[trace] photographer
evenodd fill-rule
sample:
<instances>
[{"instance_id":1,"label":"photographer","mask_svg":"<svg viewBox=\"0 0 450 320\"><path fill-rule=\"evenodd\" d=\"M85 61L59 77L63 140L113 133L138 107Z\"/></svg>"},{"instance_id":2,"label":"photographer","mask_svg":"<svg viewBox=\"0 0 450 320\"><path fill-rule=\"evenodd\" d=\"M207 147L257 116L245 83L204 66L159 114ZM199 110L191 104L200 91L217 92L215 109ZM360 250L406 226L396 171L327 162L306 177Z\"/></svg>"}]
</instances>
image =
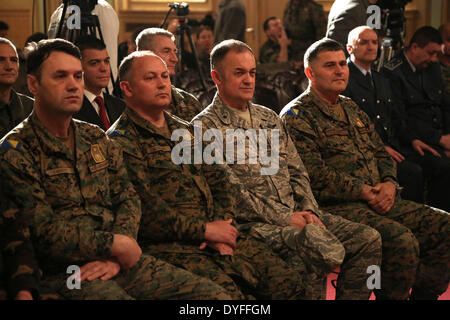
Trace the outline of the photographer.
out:
<instances>
[{"instance_id":1,"label":"photographer","mask_svg":"<svg viewBox=\"0 0 450 320\"><path fill-rule=\"evenodd\" d=\"M91 7L95 4L94 8L89 12L99 17L100 27L108 53L111 59L111 69L114 81L117 77L117 62L118 56L117 49L118 45L119 23L119 19L113 7L105 0L92 0L88 1L80 0L68 0L69 5L78 5L81 9L82 12L84 7ZM48 35L49 39L56 38L59 24L64 5L63 2L55 11L52 15L49 24ZM113 92L113 84L110 82L108 86L109 92ZM65 20L73 13L67 10ZM62 34L60 38L65 38ZM87 1L90 4L86 4Z\"/></svg>"}]
</instances>

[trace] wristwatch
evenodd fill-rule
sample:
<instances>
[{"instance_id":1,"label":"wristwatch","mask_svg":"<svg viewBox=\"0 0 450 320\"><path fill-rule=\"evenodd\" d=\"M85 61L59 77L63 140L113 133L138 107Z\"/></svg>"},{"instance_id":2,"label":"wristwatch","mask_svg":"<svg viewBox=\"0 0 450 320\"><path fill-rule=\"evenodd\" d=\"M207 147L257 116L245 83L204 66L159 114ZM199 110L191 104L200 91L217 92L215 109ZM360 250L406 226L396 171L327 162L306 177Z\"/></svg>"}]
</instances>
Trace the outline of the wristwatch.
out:
<instances>
[{"instance_id":1,"label":"wristwatch","mask_svg":"<svg viewBox=\"0 0 450 320\"><path fill-rule=\"evenodd\" d=\"M399 185L399 183L395 180L392 178L389 177L384 179L384 182L390 182L394 184L395 185L397 194L399 194L403 189L403 187Z\"/></svg>"}]
</instances>

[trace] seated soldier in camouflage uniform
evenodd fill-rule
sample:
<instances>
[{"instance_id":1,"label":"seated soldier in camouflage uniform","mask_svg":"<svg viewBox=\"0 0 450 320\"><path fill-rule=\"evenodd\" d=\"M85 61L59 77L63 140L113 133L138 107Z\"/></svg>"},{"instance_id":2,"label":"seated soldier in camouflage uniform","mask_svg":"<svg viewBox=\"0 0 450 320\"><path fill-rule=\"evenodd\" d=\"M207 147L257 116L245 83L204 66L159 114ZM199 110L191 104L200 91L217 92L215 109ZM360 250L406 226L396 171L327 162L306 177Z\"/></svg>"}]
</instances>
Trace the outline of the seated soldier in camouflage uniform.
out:
<instances>
[{"instance_id":1,"label":"seated soldier in camouflage uniform","mask_svg":"<svg viewBox=\"0 0 450 320\"><path fill-rule=\"evenodd\" d=\"M15 218L27 224L40 268L44 271L41 283L50 286L65 298L82 299L204 299L231 298L224 289L214 283L168 264L151 256L143 255L136 239L141 214L139 198L128 177L120 150L116 144L109 139L99 127L72 119L72 115L81 108L83 93L83 75L79 49L69 42L59 39L41 41L33 46L27 60L28 86L35 97L34 112L0 141L0 179L3 183L0 204L9 200L19 208ZM67 268L73 265L80 266L79 282L75 276L73 284L76 288L80 283L80 289L74 289L67 285Z\"/></svg>"},{"instance_id":2,"label":"seated soldier in camouflage uniform","mask_svg":"<svg viewBox=\"0 0 450 320\"><path fill-rule=\"evenodd\" d=\"M166 30L158 28L149 28L143 30L138 36L136 40L137 50L150 50L163 59L166 64L171 78L175 76L175 68L178 61L177 50L174 41L175 39L173 34ZM172 85L171 95L172 99L171 103L166 111L186 121L189 121L203 109L199 101L191 94Z\"/></svg>"},{"instance_id":3,"label":"seated soldier in camouflage uniform","mask_svg":"<svg viewBox=\"0 0 450 320\"><path fill-rule=\"evenodd\" d=\"M284 121L311 177L311 185L314 193L323 208L352 221L368 225L377 230L382 237L381 287L375 291L377 299L406 299L412 286L412 299L435 299L448 288L450 272L450 217L448 213L406 200L402 200L398 193L395 163L387 152L368 115L363 111L350 99L339 95L347 86L349 72L343 47L336 41L326 38L312 45L305 54L305 72L310 81L310 87L298 98L294 100L284 108L281 114Z\"/></svg>"},{"instance_id":4,"label":"seated soldier in camouflage uniform","mask_svg":"<svg viewBox=\"0 0 450 320\"><path fill-rule=\"evenodd\" d=\"M260 50L259 58L261 63L285 62L289 61L290 56L291 58L290 51L289 40L280 19L274 17L270 17L264 21L263 26L264 31L268 39L263 45Z\"/></svg>"},{"instance_id":5,"label":"seated soldier in camouflage uniform","mask_svg":"<svg viewBox=\"0 0 450 320\"><path fill-rule=\"evenodd\" d=\"M327 25L327 18L323 9L322 5L313 0L291 0L286 5L283 16L283 24L288 36L292 40L290 48L291 50L290 55L293 60L298 61L302 61L304 52L313 42L325 36Z\"/></svg>"},{"instance_id":6,"label":"seated soldier in camouflage uniform","mask_svg":"<svg viewBox=\"0 0 450 320\"><path fill-rule=\"evenodd\" d=\"M149 51L138 51L127 57L121 65L120 70L121 87L127 104L125 112L107 133L122 146L129 176L142 200L143 214L138 238L146 253L150 254L202 276L208 277L220 284L236 299L246 298L241 291L260 298L271 299L294 299L303 298L302 276L296 273L264 244L238 232L233 222L236 209L235 194L224 172L215 166L180 163L175 146L177 142L170 139L180 132L190 140L192 128L188 123L164 111L170 103L171 84L168 70L162 59Z\"/></svg>"},{"instance_id":7,"label":"seated soldier in camouflage uniform","mask_svg":"<svg viewBox=\"0 0 450 320\"><path fill-rule=\"evenodd\" d=\"M354 223L320 210L311 191L307 172L278 116L270 109L251 103L255 84L256 63L252 50L244 43L234 40L229 40L218 44L211 53L212 76L219 90L212 104L193 119L194 124L199 121L207 132L221 132L226 150L214 150L216 154L227 155L226 169L233 185L239 189L240 198L238 222L246 223L252 235L268 243L275 252L294 265L294 270L302 270L312 277L322 278L339 266L341 267L336 294L337 299L368 299L371 292L367 286L367 267L381 263L380 235L374 230L363 225ZM229 151L235 148L233 133L240 130L249 135L249 145L245 142L246 136L236 139L245 145L238 146L238 159L228 158ZM266 157L269 153L275 158L269 167ZM259 149L259 153L255 154L254 146ZM258 137L251 135L258 130ZM230 149L227 147L231 139Z\"/></svg>"}]
</instances>

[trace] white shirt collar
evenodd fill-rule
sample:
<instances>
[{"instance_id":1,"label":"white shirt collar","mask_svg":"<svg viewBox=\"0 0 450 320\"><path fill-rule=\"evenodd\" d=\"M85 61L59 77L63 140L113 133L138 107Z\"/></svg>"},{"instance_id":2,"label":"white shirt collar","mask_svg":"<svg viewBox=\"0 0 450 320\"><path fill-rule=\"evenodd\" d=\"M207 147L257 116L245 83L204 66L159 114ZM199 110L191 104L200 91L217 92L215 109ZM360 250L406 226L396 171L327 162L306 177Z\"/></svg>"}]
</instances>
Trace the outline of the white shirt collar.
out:
<instances>
[{"instance_id":1,"label":"white shirt collar","mask_svg":"<svg viewBox=\"0 0 450 320\"><path fill-rule=\"evenodd\" d=\"M84 92L84 94L87 98L91 104L92 104L97 96L89 91L85 89ZM101 92L100 96L104 99L103 92Z\"/></svg>"},{"instance_id":2,"label":"white shirt collar","mask_svg":"<svg viewBox=\"0 0 450 320\"><path fill-rule=\"evenodd\" d=\"M354 60L353 56L350 57L351 60L357 68L361 71L364 76L366 76L366 75L368 72L371 76L371 70L367 70L364 68L358 65Z\"/></svg>"},{"instance_id":3,"label":"white shirt collar","mask_svg":"<svg viewBox=\"0 0 450 320\"><path fill-rule=\"evenodd\" d=\"M84 94L94 108L97 114L99 114L100 110L100 106L94 101L97 96L89 91L85 89L84 92ZM102 91L100 95L104 100L104 96Z\"/></svg>"}]
</instances>

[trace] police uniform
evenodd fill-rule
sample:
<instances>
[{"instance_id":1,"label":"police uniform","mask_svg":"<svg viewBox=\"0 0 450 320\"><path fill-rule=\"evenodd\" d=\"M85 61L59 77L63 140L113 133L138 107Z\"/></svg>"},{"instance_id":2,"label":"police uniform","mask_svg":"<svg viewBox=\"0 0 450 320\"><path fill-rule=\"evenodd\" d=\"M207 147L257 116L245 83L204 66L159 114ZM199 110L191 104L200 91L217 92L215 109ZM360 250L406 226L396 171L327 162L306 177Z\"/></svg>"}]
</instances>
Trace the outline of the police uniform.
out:
<instances>
[{"instance_id":1,"label":"police uniform","mask_svg":"<svg viewBox=\"0 0 450 320\"><path fill-rule=\"evenodd\" d=\"M450 95L450 65L446 65L441 62L440 65L441 69L442 79L444 87L444 89L447 95Z\"/></svg>"},{"instance_id":2,"label":"police uniform","mask_svg":"<svg viewBox=\"0 0 450 320\"><path fill-rule=\"evenodd\" d=\"M294 299L303 298L302 278L264 244L249 237L242 233L238 236L233 256L221 256L218 251L210 249L200 250L199 245L205 241L206 222L235 219L236 204L235 193L228 181L225 172L215 165L195 165L193 156L188 163L177 164L174 158L174 153L178 155L176 148L178 140L172 142L171 135L181 132L184 143L193 143L192 128L188 123L165 112L169 132L164 132L142 118L132 109L128 107L117 123L107 133L123 147L126 165L131 179L141 197L143 205L143 215L139 233L139 242L144 245L144 251L197 274L212 279L226 289L235 300L245 298L240 289L257 297L269 299ZM193 147L187 152L195 151Z\"/></svg>"},{"instance_id":3,"label":"police uniform","mask_svg":"<svg viewBox=\"0 0 450 320\"><path fill-rule=\"evenodd\" d=\"M230 140L226 130L241 129L250 133L253 129L258 134L258 138L251 138L245 150L245 159L238 155L238 160L228 161L226 168L229 173L231 182L239 191L239 221L247 225L253 236L266 242L277 253L296 268L300 266L304 267L309 277L324 277L338 266L341 266L341 274L336 297L340 299L367 299L370 294L365 282L367 266L380 262L380 241L378 233L372 229L349 221L320 210L310 188L308 174L290 138L276 113L269 109L252 103L247 104L251 119L250 123L225 104L217 93L212 104L193 119L194 124L199 120L205 129L218 129L223 133L224 145ZM308 224L302 230L291 226L292 216L295 211L310 211L317 215L326 226L326 230L315 224ZM272 167L260 157L262 152L276 155L278 161L274 171L266 171L263 175L263 170ZM255 145L260 156L252 156ZM269 150L259 150L267 145Z\"/></svg>"},{"instance_id":4,"label":"police uniform","mask_svg":"<svg viewBox=\"0 0 450 320\"><path fill-rule=\"evenodd\" d=\"M427 202L431 205L449 211L450 207L450 199L448 187L448 181L450 181L450 159L444 154L439 142L442 136L450 133L450 95L444 94L439 65L432 62L428 67L422 70L414 70L404 52L402 52L385 65L382 71L384 75L390 79L393 94L396 99L402 125L398 133L400 141L400 150L409 160L418 164L422 167L425 181L427 181ZM421 157L412 147L413 139L419 139L443 155L439 158L427 152Z\"/></svg>"},{"instance_id":5,"label":"police uniform","mask_svg":"<svg viewBox=\"0 0 450 320\"><path fill-rule=\"evenodd\" d=\"M415 297L435 298L446 290L450 276L450 217L448 213L409 201L397 197L391 211L382 215L377 213L364 201L360 200L363 184L375 186L382 182L395 179L395 164L385 149L383 143L375 131L373 121L350 99L340 95L337 103L343 109L346 120L342 119L337 107L332 107L323 102L310 88L284 108L281 115L302 158L311 177L311 187L322 208L355 222L366 224L376 229L381 234L383 258L381 268L381 288L375 291L377 298L388 299L406 299L412 286Z\"/></svg>"},{"instance_id":6,"label":"police uniform","mask_svg":"<svg viewBox=\"0 0 450 320\"><path fill-rule=\"evenodd\" d=\"M128 270L121 270L113 279L105 281L99 280L81 282L81 290L72 290L66 285L68 276L66 270L71 265L81 266L95 260L110 259L114 233L136 238L141 214L140 200L128 178L120 149L96 126L75 120L71 122L74 152L62 141L49 133L33 111L30 116L0 141L0 173L3 189L1 202L11 200L18 206L19 212L18 217L28 224L39 264L43 271L42 282L50 286L65 298L74 299L167 299L171 298L186 299L204 299L231 298L224 289L212 282L177 268L153 257L142 255L137 264Z\"/></svg>"},{"instance_id":7,"label":"police uniform","mask_svg":"<svg viewBox=\"0 0 450 320\"><path fill-rule=\"evenodd\" d=\"M385 146L389 146L395 150L400 150L400 143L398 137L398 130L402 125L390 87L388 80L382 75L373 69L369 72L365 70L366 75L363 74L363 70L348 58L347 62L349 69L349 80L346 90L341 94L350 98L357 103L360 108L369 115L375 126L375 130L379 135ZM424 186L422 169L419 165L407 159L397 164L397 177L400 184L404 188L401 196L405 199L421 203L424 196Z\"/></svg>"},{"instance_id":8,"label":"police uniform","mask_svg":"<svg viewBox=\"0 0 450 320\"><path fill-rule=\"evenodd\" d=\"M291 59L297 61L303 61L303 56L305 51L311 44L325 36L327 21L322 5L312 0L301 0L298 4L295 0L291 0L284 9L283 22L284 27L289 38L292 39L291 48Z\"/></svg>"}]
</instances>

